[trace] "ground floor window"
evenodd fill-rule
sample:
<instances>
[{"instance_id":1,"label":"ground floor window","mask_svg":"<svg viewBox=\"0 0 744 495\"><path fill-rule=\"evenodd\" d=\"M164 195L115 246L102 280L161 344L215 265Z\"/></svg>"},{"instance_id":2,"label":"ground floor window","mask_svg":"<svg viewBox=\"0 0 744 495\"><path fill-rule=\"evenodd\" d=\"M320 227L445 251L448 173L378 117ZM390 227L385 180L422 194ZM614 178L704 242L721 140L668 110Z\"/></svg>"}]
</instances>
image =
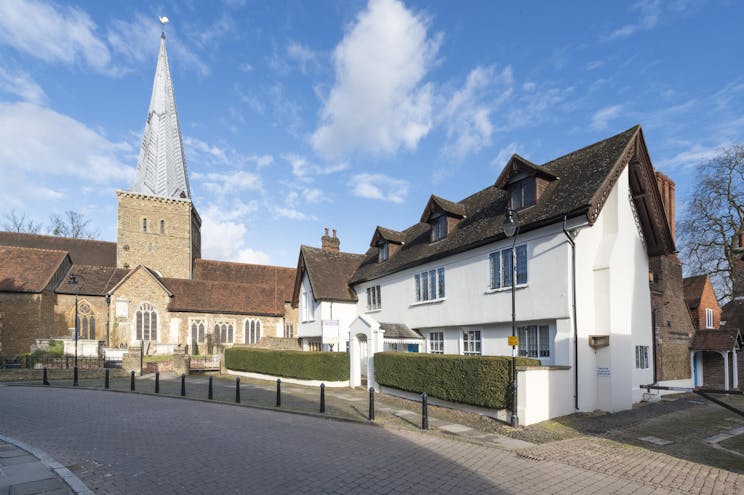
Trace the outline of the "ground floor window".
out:
<instances>
[{"instance_id":1,"label":"ground floor window","mask_svg":"<svg viewBox=\"0 0 744 495\"><path fill-rule=\"evenodd\" d=\"M78 305L78 319L75 325L78 331L78 337L82 339L95 339L96 329L96 323L94 311L87 302L80 302Z\"/></svg>"},{"instance_id":2,"label":"ground floor window","mask_svg":"<svg viewBox=\"0 0 744 495\"><path fill-rule=\"evenodd\" d=\"M136 312L136 340L148 340L157 341L158 317L156 310L150 303L142 303Z\"/></svg>"},{"instance_id":3,"label":"ground floor window","mask_svg":"<svg viewBox=\"0 0 744 495\"><path fill-rule=\"evenodd\" d=\"M463 349L465 355L482 355L481 346L481 330L463 330Z\"/></svg>"},{"instance_id":4,"label":"ground floor window","mask_svg":"<svg viewBox=\"0 0 744 495\"><path fill-rule=\"evenodd\" d=\"M433 354L444 354L444 333L440 331L441 332L429 332L429 352Z\"/></svg>"},{"instance_id":5,"label":"ground floor window","mask_svg":"<svg viewBox=\"0 0 744 495\"><path fill-rule=\"evenodd\" d=\"M205 324L204 320L192 320L191 325L191 332L192 344L199 344L204 343L205 339Z\"/></svg>"},{"instance_id":6,"label":"ground floor window","mask_svg":"<svg viewBox=\"0 0 744 495\"><path fill-rule=\"evenodd\" d=\"M223 343L232 344L234 341L234 326L232 322L216 322L214 329L214 334L215 338L218 343Z\"/></svg>"},{"instance_id":7,"label":"ground floor window","mask_svg":"<svg viewBox=\"0 0 744 495\"><path fill-rule=\"evenodd\" d=\"M635 346L636 369L649 369L649 346Z\"/></svg>"},{"instance_id":8,"label":"ground floor window","mask_svg":"<svg viewBox=\"0 0 744 495\"><path fill-rule=\"evenodd\" d=\"M244 323L244 342L247 344L254 344L258 342L261 338L261 322L258 320L247 319Z\"/></svg>"},{"instance_id":9,"label":"ground floor window","mask_svg":"<svg viewBox=\"0 0 744 495\"><path fill-rule=\"evenodd\" d=\"M550 357L550 334L548 325L533 325L518 327L519 356L537 358L546 358Z\"/></svg>"}]
</instances>

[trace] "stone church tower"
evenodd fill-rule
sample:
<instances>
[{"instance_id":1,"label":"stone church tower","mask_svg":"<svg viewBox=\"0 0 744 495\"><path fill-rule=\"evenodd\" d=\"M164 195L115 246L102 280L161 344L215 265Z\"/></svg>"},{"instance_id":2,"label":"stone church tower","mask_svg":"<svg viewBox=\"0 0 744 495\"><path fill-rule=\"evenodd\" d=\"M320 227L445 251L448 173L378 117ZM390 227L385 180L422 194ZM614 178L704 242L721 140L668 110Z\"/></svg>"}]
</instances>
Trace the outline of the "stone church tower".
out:
<instances>
[{"instance_id":1,"label":"stone church tower","mask_svg":"<svg viewBox=\"0 0 744 495\"><path fill-rule=\"evenodd\" d=\"M118 205L117 262L118 268L134 268L141 264L156 271L163 277L191 279L195 260L201 257L201 220L191 199L182 141L163 33L161 42L147 119L134 183L130 191L117 191Z\"/></svg>"}]
</instances>

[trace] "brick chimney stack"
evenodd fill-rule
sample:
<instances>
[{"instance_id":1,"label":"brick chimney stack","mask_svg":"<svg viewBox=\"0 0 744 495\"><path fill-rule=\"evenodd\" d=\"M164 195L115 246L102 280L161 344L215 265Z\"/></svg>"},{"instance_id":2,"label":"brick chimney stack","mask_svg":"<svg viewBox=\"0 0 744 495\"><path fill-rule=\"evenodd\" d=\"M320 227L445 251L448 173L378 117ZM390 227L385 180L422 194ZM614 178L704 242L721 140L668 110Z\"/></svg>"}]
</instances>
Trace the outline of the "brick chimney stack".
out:
<instances>
[{"instance_id":1,"label":"brick chimney stack","mask_svg":"<svg viewBox=\"0 0 744 495\"><path fill-rule=\"evenodd\" d=\"M333 229L332 236L329 236L329 229L325 227L325 234L321 237L322 247L322 251L339 252L340 250L340 241L336 233L336 229Z\"/></svg>"},{"instance_id":2,"label":"brick chimney stack","mask_svg":"<svg viewBox=\"0 0 744 495\"><path fill-rule=\"evenodd\" d=\"M676 230L675 207L675 183L667 176L662 173L657 171L656 176L657 185L660 192L665 212L673 240L676 242Z\"/></svg>"}]
</instances>

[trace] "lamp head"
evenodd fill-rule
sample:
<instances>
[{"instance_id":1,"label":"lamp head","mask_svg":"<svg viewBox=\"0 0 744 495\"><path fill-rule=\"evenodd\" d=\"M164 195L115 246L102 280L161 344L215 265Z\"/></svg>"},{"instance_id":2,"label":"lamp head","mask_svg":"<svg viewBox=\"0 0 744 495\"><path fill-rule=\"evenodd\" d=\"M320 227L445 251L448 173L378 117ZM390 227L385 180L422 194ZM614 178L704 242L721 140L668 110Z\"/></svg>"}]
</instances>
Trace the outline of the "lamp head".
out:
<instances>
[{"instance_id":1,"label":"lamp head","mask_svg":"<svg viewBox=\"0 0 744 495\"><path fill-rule=\"evenodd\" d=\"M519 217L517 212L513 209L507 208L504 215L504 220L502 226L504 232L507 237L511 238L517 233L520 223Z\"/></svg>"},{"instance_id":2,"label":"lamp head","mask_svg":"<svg viewBox=\"0 0 744 495\"><path fill-rule=\"evenodd\" d=\"M70 274L68 282L68 284L73 285L77 285L77 276L74 274Z\"/></svg>"}]
</instances>

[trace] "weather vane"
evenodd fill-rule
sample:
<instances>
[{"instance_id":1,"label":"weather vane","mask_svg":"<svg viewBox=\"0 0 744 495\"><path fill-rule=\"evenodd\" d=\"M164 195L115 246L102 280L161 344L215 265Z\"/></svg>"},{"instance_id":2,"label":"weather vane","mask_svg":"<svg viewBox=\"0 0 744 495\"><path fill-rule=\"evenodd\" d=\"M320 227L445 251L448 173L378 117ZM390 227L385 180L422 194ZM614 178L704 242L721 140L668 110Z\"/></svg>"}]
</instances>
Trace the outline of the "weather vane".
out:
<instances>
[{"instance_id":1,"label":"weather vane","mask_svg":"<svg viewBox=\"0 0 744 495\"><path fill-rule=\"evenodd\" d=\"M169 21L168 17L162 16L161 17L160 15L159 20L162 26L162 37L165 37L165 32L164 34L165 27L165 23L166 25Z\"/></svg>"}]
</instances>

